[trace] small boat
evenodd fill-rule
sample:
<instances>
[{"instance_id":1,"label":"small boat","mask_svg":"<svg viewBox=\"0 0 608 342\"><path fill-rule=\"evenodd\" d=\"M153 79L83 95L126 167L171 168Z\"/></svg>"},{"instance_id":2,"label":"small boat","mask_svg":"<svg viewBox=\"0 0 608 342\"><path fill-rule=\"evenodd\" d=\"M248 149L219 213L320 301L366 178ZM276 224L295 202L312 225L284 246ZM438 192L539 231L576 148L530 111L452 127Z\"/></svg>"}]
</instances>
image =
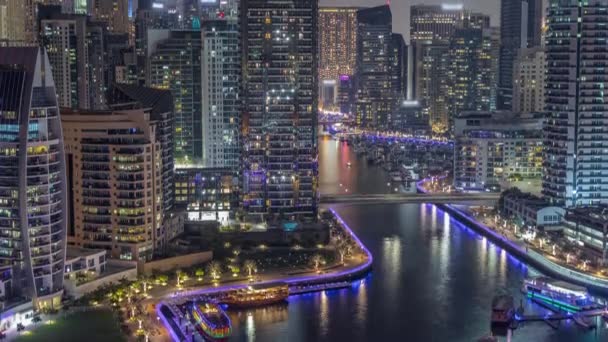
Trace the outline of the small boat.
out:
<instances>
[{"instance_id":1,"label":"small boat","mask_svg":"<svg viewBox=\"0 0 608 342\"><path fill-rule=\"evenodd\" d=\"M228 338L232 333L230 319L218 304L206 302L204 303L193 302L191 312L197 330L203 335L214 340L223 340Z\"/></svg>"},{"instance_id":2,"label":"small boat","mask_svg":"<svg viewBox=\"0 0 608 342\"><path fill-rule=\"evenodd\" d=\"M264 306L285 302L289 295L289 288L287 284L282 282L274 283L250 285L243 289L237 290L229 294L220 300L220 303L227 304L229 308L235 308L239 309L246 308Z\"/></svg>"},{"instance_id":3,"label":"small boat","mask_svg":"<svg viewBox=\"0 0 608 342\"><path fill-rule=\"evenodd\" d=\"M347 162L347 167L349 167L350 168L352 164L350 163L352 162Z\"/></svg>"},{"instance_id":4,"label":"small boat","mask_svg":"<svg viewBox=\"0 0 608 342\"><path fill-rule=\"evenodd\" d=\"M524 280L522 291L529 298L541 304L547 305L559 310L573 313L585 310L589 310L599 308L598 304L592 301L586 288L547 277L540 276L540 277L529 278Z\"/></svg>"},{"instance_id":5,"label":"small boat","mask_svg":"<svg viewBox=\"0 0 608 342\"><path fill-rule=\"evenodd\" d=\"M492 302L492 310L491 321L492 325L509 325L513 319L514 313L514 301L512 296L505 295L501 295L495 297Z\"/></svg>"},{"instance_id":6,"label":"small boat","mask_svg":"<svg viewBox=\"0 0 608 342\"><path fill-rule=\"evenodd\" d=\"M491 324L491 329L492 333L497 335L504 336L507 334L509 329L511 329L514 322L514 316L515 312L514 307L514 300L512 296L506 295L499 295L494 297L492 301Z\"/></svg>"}]
</instances>

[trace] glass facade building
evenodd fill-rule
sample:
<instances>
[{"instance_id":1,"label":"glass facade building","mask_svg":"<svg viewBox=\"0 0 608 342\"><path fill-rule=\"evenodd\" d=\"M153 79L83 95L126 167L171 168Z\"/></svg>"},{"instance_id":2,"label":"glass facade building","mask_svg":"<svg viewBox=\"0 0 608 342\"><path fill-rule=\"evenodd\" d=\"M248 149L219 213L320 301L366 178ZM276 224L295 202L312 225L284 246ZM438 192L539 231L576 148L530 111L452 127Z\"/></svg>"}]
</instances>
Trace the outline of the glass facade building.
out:
<instances>
[{"instance_id":1,"label":"glass facade building","mask_svg":"<svg viewBox=\"0 0 608 342\"><path fill-rule=\"evenodd\" d=\"M608 4L602 0L576 1L554 0L549 2L548 17L548 30L546 34L546 58L547 62L545 103L548 114L545 130L545 149L543 187L543 194L556 205L572 206L608 203L608 104L605 103L604 90L608 83L608 52L605 41L606 29L604 22L608 20Z\"/></svg>"},{"instance_id":2,"label":"glass facade building","mask_svg":"<svg viewBox=\"0 0 608 342\"><path fill-rule=\"evenodd\" d=\"M52 76L50 63L43 48L0 48L0 270L11 270L12 280L9 293L5 293L5 300L15 297L33 298L36 308L57 307L60 303L63 287L63 279L66 239L66 214L67 210L65 164L63 140L55 86Z\"/></svg>"},{"instance_id":3,"label":"glass facade building","mask_svg":"<svg viewBox=\"0 0 608 342\"><path fill-rule=\"evenodd\" d=\"M317 157L318 151L316 125L317 119L317 32L318 6L316 0L294 0L271 2L263 0L246 0L241 2L241 17L244 88L242 178L243 208L253 214L259 214L266 218L274 217L287 220L304 219L316 219L318 203L318 176Z\"/></svg>"}]
</instances>

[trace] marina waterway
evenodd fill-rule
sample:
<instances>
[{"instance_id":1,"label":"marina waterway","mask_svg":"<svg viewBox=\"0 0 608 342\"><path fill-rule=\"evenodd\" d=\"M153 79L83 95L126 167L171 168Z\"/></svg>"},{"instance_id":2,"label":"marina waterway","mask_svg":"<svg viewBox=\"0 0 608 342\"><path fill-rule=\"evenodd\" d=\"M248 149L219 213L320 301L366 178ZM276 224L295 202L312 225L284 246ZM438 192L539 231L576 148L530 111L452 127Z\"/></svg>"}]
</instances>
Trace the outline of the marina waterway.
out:
<instances>
[{"instance_id":1,"label":"marina waterway","mask_svg":"<svg viewBox=\"0 0 608 342\"><path fill-rule=\"evenodd\" d=\"M489 333L490 311L492 299L495 295L504 293L514 295L517 306L522 299L526 314L545 314L546 310L524 299L520 291L523 279L535 272L519 262L504 251L431 204L357 205L334 207L374 255L373 271L370 275L346 288L289 297L289 305L279 305L230 313L233 329L232 340L239 341L471 341ZM358 158L347 144L326 138L321 140L319 159L321 192L325 194L352 193L384 193L394 191L395 186L380 167L368 164L365 158ZM598 329L587 331L570 322L563 322L557 331L543 323L528 323L515 331L513 341L608 341L608 329L603 321L597 318Z\"/></svg>"}]
</instances>

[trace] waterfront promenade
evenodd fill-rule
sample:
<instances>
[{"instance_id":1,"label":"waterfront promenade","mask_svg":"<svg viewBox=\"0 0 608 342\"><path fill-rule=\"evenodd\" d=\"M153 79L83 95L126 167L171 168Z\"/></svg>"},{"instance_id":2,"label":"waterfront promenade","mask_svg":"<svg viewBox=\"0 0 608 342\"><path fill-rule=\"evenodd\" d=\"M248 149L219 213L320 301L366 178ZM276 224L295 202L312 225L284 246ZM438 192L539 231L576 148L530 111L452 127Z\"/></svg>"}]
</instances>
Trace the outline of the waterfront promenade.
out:
<instances>
[{"instance_id":1,"label":"waterfront promenade","mask_svg":"<svg viewBox=\"0 0 608 342\"><path fill-rule=\"evenodd\" d=\"M450 204L436 204L437 207L447 212L460 222L481 234L497 245L502 248L521 261L533 267L549 276L586 287L592 291L604 295L608 295L608 279L590 273L577 270L559 264L551 260L533 248L525 244L521 244L505 235L500 233L471 216L470 214ZM417 183L417 191L421 193L429 193L425 187L431 179L423 179Z\"/></svg>"},{"instance_id":2,"label":"waterfront promenade","mask_svg":"<svg viewBox=\"0 0 608 342\"><path fill-rule=\"evenodd\" d=\"M184 332L177 333L173 330L172 325L160 311L160 306L201 296L217 295L224 292L242 289L252 284L268 284L282 281L291 287L308 285L331 284L338 282L352 281L364 276L371 270L373 259L372 254L334 209L329 209L339 225L355 242L360 251L343 265L319 272L309 272L291 275L287 275L280 273L268 273L259 275L254 282L247 280L243 280L222 285L217 284L184 290L174 291L166 289L162 292L151 294L151 298L144 302L148 308L149 324L155 325L153 316L157 317L157 323L161 323L169 334L162 334L152 337L151 341L165 341L170 340L179 341L178 335L185 336Z\"/></svg>"}]
</instances>

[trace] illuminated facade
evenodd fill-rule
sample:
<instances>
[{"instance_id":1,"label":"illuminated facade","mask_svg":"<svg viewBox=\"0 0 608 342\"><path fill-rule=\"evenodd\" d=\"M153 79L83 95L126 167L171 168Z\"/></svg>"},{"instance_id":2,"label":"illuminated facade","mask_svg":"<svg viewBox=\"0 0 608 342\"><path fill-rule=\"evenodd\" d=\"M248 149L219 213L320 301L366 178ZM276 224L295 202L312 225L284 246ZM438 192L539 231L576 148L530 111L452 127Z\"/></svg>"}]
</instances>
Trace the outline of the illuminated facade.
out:
<instances>
[{"instance_id":1,"label":"illuminated facade","mask_svg":"<svg viewBox=\"0 0 608 342\"><path fill-rule=\"evenodd\" d=\"M545 98L544 94L545 90L545 64L546 62L544 49L540 47L526 49L521 49L517 59L515 60L513 82L513 111L517 113L524 113L543 112L545 104L544 102Z\"/></svg>"},{"instance_id":2,"label":"illuminated facade","mask_svg":"<svg viewBox=\"0 0 608 342\"><path fill-rule=\"evenodd\" d=\"M129 5L129 0L93 0L93 3L89 12L95 20L98 20L107 22L109 31L117 33L127 33L131 32L131 24L129 20L129 13L128 9ZM85 9L86 7L86 0L85 1Z\"/></svg>"},{"instance_id":3,"label":"illuminated facade","mask_svg":"<svg viewBox=\"0 0 608 342\"><path fill-rule=\"evenodd\" d=\"M319 10L318 31L319 37L319 80L322 87L324 81L332 81L335 88L341 75L346 75L353 76L355 72L357 53L357 7L321 7ZM326 99L321 94L321 101L325 104L334 104L334 98Z\"/></svg>"},{"instance_id":4,"label":"illuminated facade","mask_svg":"<svg viewBox=\"0 0 608 342\"><path fill-rule=\"evenodd\" d=\"M69 108L100 109L106 108L105 99L106 93L104 67L104 37L105 25L98 23L91 22L86 15L62 13L60 6L40 6L38 15L41 37L48 52L57 89L60 106Z\"/></svg>"},{"instance_id":5,"label":"illuminated facade","mask_svg":"<svg viewBox=\"0 0 608 342\"><path fill-rule=\"evenodd\" d=\"M450 42L448 57L447 77L448 123L451 132L454 117L465 111L492 111L496 109L496 92L498 48L499 41L497 37L497 31L489 28L458 28L454 32Z\"/></svg>"},{"instance_id":6,"label":"illuminated facade","mask_svg":"<svg viewBox=\"0 0 608 342\"><path fill-rule=\"evenodd\" d=\"M456 27L462 23L465 13L462 5L413 5L410 11L410 27L411 41L414 43L422 42L437 43L447 43L450 39Z\"/></svg>"},{"instance_id":7,"label":"illuminated facade","mask_svg":"<svg viewBox=\"0 0 608 342\"><path fill-rule=\"evenodd\" d=\"M7 287L9 291L2 298L10 302L15 298L24 297L32 300L36 308L58 307L61 301L65 258L67 205L66 194L66 170L62 132L56 94L49 61L42 48L0 48L0 166L0 243L0 270L3 282L7 280L4 275L12 274L11 285Z\"/></svg>"},{"instance_id":8,"label":"illuminated facade","mask_svg":"<svg viewBox=\"0 0 608 342\"><path fill-rule=\"evenodd\" d=\"M0 0L0 44L7 41L14 42L26 42L25 29L25 22L26 14L24 0Z\"/></svg>"},{"instance_id":9,"label":"illuminated facade","mask_svg":"<svg viewBox=\"0 0 608 342\"><path fill-rule=\"evenodd\" d=\"M357 18L358 23L357 40L357 58L355 115L357 126L364 127L382 128L388 125L391 113L397 101L392 86L391 51L392 39L392 14L388 5L358 10Z\"/></svg>"},{"instance_id":10,"label":"illuminated facade","mask_svg":"<svg viewBox=\"0 0 608 342\"><path fill-rule=\"evenodd\" d=\"M226 223L231 212L234 212L239 203L239 182L238 178L233 170L225 168L177 168L175 174L175 205L185 210L189 221L217 221L221 223Z\"/></svg>"},{"instance_id":11,"label":"illuminated facade","mask_svg":"<svg viewBox=\"0 0 608 342\"><path fill-rule=\"evenodd\" d=\"M202 116L202 80L201 60L202 46L201 31L189 30L148 30L148 43L150 47L149 60L150 69L149 86L157 88L170 90L173 96L175 112L174 149L174 156L176 164L181 165L200 163L203 157Z\"/></svg>"},{"instance_id":12,"label":"illuminated facade","mask_svg":"<svg viewBox=\"0 0 608 342\"><path fill-rule=\"evenodd\" d=\"M240 105L241 65L239 33L236 12L235 17L225 20L215 20L204 22L202 26L202 53L201 57L202 71L202 166L207 167L219 167L238 168L240 161Z\"/></svg>"},{"instance_id":13,"label":"illuminated facade","mask_svg":"<svg viewBox=\"0 0 608 342\"><path fill-rule=\"evenodd\" d=\"M70 242L78 247L108 250L112 257L127 260L150 260L155 250L163 248L164 234L169 233L162 229L163 212L162 159L162 145L156 135L157 124L150 120L150 115L142 109L116 112L78 112L66 111L62 112L62 120L68 169L70 214L68 218L70 225Z\"/></svg>"},{"instance_id":14,"label":"illuminated facade","mask_svg":"<svg viewBox=\"0 0 608 342\"><path fill-rule=\"evenodd\" d=\"M545 102L548 115L545 130L545 161L543 183L543 195L557 205L573 206L608 203L608 106L604 102L604 89L607 85L608 55L604 39L598 39L607 31L602 21L608 20L608 6L605 1L591 0L584 2L570 2L551 0L549 4L548 15L548 30L546 36L546 58L547 62Z\"/></svg>"},{"instance_id":15,"label":"illuminated facade","mask_svg":"<svg viewBox=\"0 0 608 342\"><path fill-rule=\"evenodd\" d=\"M512 103L514 80L514 63L519 53L520 49L536 47L541 45L541 30L543 19L543 0L501 0L501 11L500 15L501 19L500 29L501 41L499 64L498 93L497 103L498 109L504 110L508 110L512 109Z\"/></svg>"},{"instance_id":16,"label":"illuminated facade","mask_svg":"<svg viewBox=\"0 0 608 342\"><path fill-rule=\"evenodd\" d=\"M317 29L318 9L316 0L290 0L282 2L271 2L264 0L244 0L241 4L241 20L244 68L243 153L242 177L243 207L251 214L259 214L268 219L275 217L283 220L316 219L318 203L317 131Z\"/></svg>"},{"instance_id":17,"label":"illuminated facade","mask_svg":"<svg viewBox=\"0 0 608 342\"><path fill-rule=\"evenodd\" d=\"M448 134L452 132L454 115L467 110L493 110L496 100L495 88L497 67L496 60L498 45L498 36L495 30L490 29L490 17L486 15L465 10L462 5L416 5L411 8L411 41L414 59L412 76L415 95L422 105L423 115L429 118L431 128L435 134Z\"/></svg>"},{"instance_id":18,"label":"illuminated facade","mask_svg":"<svg viewBox=\"0 0 608 342\"><path fill-rule=\"evenodd\" d=\"M473 112L462 114L455 119L454 172L454 186L461 189L476 190L494 189L511 177L520 177L524 179L541 178L542 168L543 135L542 131L543 123L543 115L516 116L505 112Z\"/></svg>"}]
</instances>

